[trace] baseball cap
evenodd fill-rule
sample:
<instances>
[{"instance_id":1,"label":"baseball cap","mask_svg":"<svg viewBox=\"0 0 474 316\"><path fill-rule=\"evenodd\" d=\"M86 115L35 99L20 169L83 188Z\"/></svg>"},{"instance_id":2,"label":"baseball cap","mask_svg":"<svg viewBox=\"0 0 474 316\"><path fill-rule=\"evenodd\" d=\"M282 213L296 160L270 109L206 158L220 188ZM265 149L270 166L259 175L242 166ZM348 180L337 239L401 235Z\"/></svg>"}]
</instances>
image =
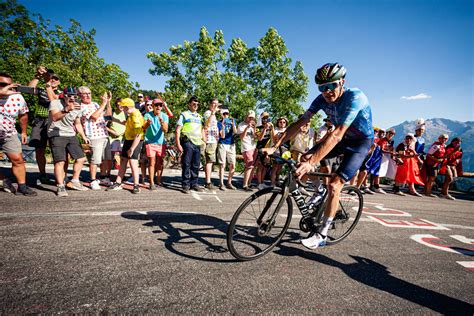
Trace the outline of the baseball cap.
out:
<instances>
[{"instance_id":1,"label":"baseball cap","mask_svg":"<svg viewBox=\"0 0 474 316\"><path fill-rule=\"evenodd\" d=\"M138 97L143 97L144 96L141 92L140 94L139 92Z\"/></svg>"},{"instance_id":2,"label":"baseball cap","mask_svg":"<svg viewBox=\"0 0 474 316\"><path fill-rule=\"evenodd\" d=\"M135 106L135 102L131 99L129 98L126 98L122 99L119 103L120 106L127 107L133 107Z\"/></svg>"},{"instance_id":3,"label":"baseball cap","mask_svg":"<svg viewBox=\"0 0 474 316\"><path fill-rule=\"evenodd\" d=\"M221 108L220 111L221 114L228 113L229 113L229 112L228 108Z\"/></svg>"},{"instance_id":4,"label":"baseball cap","mask_svg":"<svg viewBox=\"0 0 474 316\"><path fill-rule=\"evenodd\" d=\"M247 117L250 117L255 118L255 111L251 110L250 109L247 113Z\"/></svg>"},{"instance_id":5,"label":"baseball cap","mask_svg":"<svg viewBox=\"0 0 474 316\"><path fill-rule=\"evenodd\" d=\"M154 98L152 102L153 106L155 104L160 104L161 103L162 105L163 101L161 99L157 98L155 98L155 100Z\"/></svg>"}]
</instances>

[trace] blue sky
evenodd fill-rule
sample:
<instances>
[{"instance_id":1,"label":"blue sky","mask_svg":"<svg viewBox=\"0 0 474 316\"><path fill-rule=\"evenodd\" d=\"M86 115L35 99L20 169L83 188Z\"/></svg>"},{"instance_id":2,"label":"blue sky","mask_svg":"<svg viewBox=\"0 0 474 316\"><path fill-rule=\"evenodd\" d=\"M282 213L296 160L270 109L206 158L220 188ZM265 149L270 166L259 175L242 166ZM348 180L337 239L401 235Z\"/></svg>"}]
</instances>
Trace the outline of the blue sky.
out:
<instances>
[{"instance_id":1,"label":"blue sky","mask_svg":"<svg viewBox=\"0 0 474 316\"><path fill-rule=\"evenodd\" d=\"M270 26L276 28L288 47L290 59L301 61L310 80L308 100L303 105L306 109L318 92L312 78L316 69L324 63L337 61L348 67L347 86L360 88L366 93L372 105L374 124L385 128L420 117L427 118L440 117L463 121L474 120L473 63L473 31L474 27L473 0L422 1L418 0L399 1L369 0L310 1L254 0L238 1L234 0L222 1L213 0L197 1L188 0L166 1L88 1L30 1L20 0L30 12L40 13L54 24L69 26L68 18L73 18L81 23L84 29L96 28L96 40L101 56L109 63L116 63L145 89L163 90L167 78L151 76L148 71L152 66L145 54L150 51L160 53L168 50L170 46L197 39L200 27L205 26L212 35L217 28L223 31L227 46L235 38L240 37L250 46L256 46Z\"/></svg>"}]
</instances>

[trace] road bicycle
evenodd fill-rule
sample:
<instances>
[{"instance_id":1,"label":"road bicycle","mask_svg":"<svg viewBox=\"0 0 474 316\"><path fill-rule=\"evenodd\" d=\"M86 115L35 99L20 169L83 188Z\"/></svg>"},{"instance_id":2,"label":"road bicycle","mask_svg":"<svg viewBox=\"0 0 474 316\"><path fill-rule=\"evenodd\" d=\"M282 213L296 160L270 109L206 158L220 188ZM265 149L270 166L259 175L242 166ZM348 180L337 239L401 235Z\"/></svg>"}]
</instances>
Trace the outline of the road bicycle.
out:
<instances>
[{"instance_id":1,"label":"road bicycle","mask_svg":"<svg viewBox=\"0 0 474 316\"><path fill-rule=\"evenodd\" d=\"M299 223L299 229L304 232L316 231L322 223L322 218L327 202L327 194L322 195L319 203L309 205L310 196L304 196L300 190L300 186L310 191L310 187L300 182L295 175L296 167L295 161L277 156L271 156L276 162L289 168L281 186L265 188L251 195L241 204L234 214L227 231L227 245L230 252L236 259L246 261L259 258L270 252L281 240L289 227L292 220L294 199L302 217ZM341 191L338 209L328 232L327 245L333 245L343 240L354 230L360 218L363 208L363 197L361 191L356 186L345 186ZM318 177L331 177L329 173L312 172L307 175Z\"/></svg>"}]
</instances>

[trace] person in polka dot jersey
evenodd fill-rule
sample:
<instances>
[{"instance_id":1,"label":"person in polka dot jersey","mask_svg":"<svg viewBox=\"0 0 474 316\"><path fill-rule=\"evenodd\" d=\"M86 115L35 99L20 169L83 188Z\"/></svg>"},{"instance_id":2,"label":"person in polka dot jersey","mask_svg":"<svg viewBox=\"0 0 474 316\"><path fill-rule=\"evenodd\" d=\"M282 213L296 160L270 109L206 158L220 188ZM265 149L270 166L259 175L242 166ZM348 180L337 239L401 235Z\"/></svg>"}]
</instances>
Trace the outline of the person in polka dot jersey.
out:
<instances>
[{"instance_id":1,"label":"person in polka dot jersey","mask_svg":"<svg viewBox=\"0 0 474 316\"><path fill-rule=\"evenodd\" d=\"M0 73L0 88L2 88L2 93L0 96L0 151L4 152L12 164L12 172L16 179L19 187L16 190L3 175L0 175L3 181L3 187L8 191L14 191L18 195L35 196L38 194L26 185L26 169L22 154L22 150L21 145L27 143L28 107L22 95L18 93L10 93L17 87L13 83L12 77L5 73ZM21 143L18 137L18 133L15 127L16 120L18 117L21 129Z\"/></svg>"}]
</instances>

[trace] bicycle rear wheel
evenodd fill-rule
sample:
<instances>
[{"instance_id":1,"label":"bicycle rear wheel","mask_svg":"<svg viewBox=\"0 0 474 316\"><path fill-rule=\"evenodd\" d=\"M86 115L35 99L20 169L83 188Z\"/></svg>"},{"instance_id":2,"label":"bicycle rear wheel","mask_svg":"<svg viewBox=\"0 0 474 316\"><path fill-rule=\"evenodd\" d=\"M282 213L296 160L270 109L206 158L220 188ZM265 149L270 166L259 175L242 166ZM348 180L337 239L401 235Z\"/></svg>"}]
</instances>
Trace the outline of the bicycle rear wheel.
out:
<instances>
[{"instance_id":1,"label":"bicycle rear wheel","mask_svg":"<svg viewBox=\"0 0 474 316\"><path fill-rule=\"evenodd\" d=\"M332 224L328 232L327 244L334 244L340 242L350 234L355 228L361 216L363 207L363 198L362 194L358 188L354 186L346 186L341 190L338 208Z\"/></svg>"},{"instance_id":2,"label":"bicycle rear wheel","mask_svg":"<svg viewBox=\"0 0 474 316\"><path fill-rule=\"evenodd\" d=\"M266 188L253 194L243 202L237 210L232 219L228 228L227 235L227 242L228 248L232 255L237 259L246 261L256 259L266 254L279 242L290 225L292 214L292 202L289 196L283 202L283 190L279 187Z\"/></svg>"}]
</instances>

